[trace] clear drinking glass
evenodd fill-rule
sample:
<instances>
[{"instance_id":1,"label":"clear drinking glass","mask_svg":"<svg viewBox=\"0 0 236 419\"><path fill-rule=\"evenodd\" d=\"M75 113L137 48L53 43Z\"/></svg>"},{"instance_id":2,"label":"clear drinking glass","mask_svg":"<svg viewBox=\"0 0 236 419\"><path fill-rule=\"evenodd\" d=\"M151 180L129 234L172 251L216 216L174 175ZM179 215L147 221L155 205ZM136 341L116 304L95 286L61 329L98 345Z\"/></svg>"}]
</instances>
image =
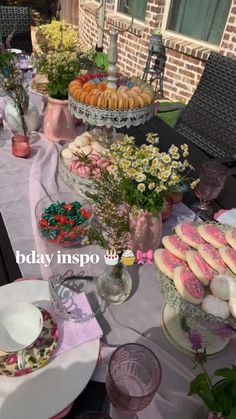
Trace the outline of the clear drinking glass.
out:
<instances>
[{"instance_id":1,"label":"clear drinking glass","mask_svg":"<svg viewBox=\"0 0 236 419\"><path fill-rule=\"evenodd\" d=\"M160 384L162 376L161 366L156 356L151 350L144 346L139 344L134 343L132 344L126 344L121 346L115 350L110 359L108 369L108 373L106 381L106 387L108 396L113 406L120 411L126 413L126 414L135 413L147 407L151 402Z\"/></svg>"},{"instance_id":2,"label":"clear drinking glass","mask_svg":"<svg viewBox=\"0 0 236 419\"><path fill-rule=\"evenodd\" d=\"M200 174L200 181L197 185L194 191L196 196L200 201L192 205L192 209L196 211L206 211L212 214L212 210L209 204L214 199L218 197L224 186L226 178L229 172L227 168L218 162L216 161L209 161L202 164Z\"/></svg>"}]
</instances>

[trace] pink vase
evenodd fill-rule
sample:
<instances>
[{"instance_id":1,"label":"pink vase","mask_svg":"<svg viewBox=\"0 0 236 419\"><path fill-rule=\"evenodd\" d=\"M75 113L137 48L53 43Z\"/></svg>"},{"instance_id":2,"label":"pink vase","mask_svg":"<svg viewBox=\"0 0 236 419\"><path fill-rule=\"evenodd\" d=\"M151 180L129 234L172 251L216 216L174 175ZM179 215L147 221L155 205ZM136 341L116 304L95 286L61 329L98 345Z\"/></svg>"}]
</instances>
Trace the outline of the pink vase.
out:
<instances>
[{"instance_id":1,"label":"pink vase","mask_svg":"<svg viewBox=\"0 0 236 419\"><path fill-rule=\"evenodd\" d=\"M48 96L48 104L45 112L44 121L44 133L47 138L52 141L58 141L63 140L67 141L72 140L76 137L76 129L77 119L71 115L68 109L68 100L62 100L54 99Z\"/></svg>"},{"instance_id":2,"label":"pink vase","mask_svg":"<svg viewBox=\"0 0 236 419\"><path fill-rule=\"evenodd\" d=\"M130 246L133 252L135 253L139 250L146 252L150 249L154 251L160 246L162 231L162 219L160 213L158 216L154 216L146 211L141 211L138 215L132 212L131 213L130 217L131 237Z\"/></svg>"}]
</instances>

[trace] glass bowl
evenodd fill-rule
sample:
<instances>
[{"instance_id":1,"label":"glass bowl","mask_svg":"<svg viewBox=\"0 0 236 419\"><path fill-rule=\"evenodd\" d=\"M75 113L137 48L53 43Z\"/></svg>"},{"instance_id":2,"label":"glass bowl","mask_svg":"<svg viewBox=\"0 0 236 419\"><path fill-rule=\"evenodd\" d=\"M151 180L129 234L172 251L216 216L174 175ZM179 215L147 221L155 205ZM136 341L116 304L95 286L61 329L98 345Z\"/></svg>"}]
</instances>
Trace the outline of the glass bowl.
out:
<instances>
[{"instance_id":1,"label":"glass bowl","mask_svg":"<svg viewBox=\"0 0 236 419\"><path fill-rule=\"evenodd\" d=\"M35 208L35 214L39 233L43 239L47 240L50 243L62 247L73 247L81 244L83 236L84 230L90 222L92 215L92 209L91 204L88 204L84 198L78 196L72 192L64 192L60 193L50 194L39 200Z\"/></svg>"}]
</instances>

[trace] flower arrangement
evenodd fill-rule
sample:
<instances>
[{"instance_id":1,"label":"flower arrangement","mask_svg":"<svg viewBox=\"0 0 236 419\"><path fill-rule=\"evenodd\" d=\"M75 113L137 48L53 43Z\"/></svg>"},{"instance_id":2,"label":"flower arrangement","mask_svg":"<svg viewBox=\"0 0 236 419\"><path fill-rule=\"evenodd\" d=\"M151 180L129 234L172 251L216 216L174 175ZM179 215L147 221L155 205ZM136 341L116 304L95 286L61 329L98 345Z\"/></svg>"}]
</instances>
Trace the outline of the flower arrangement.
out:
<instances>
[{"instance_id":1,"label":"flower arrangement","mask_svg":"<svg viewBox=\"0 0 236 419\"><path fill-rule=\"evenodd\" d=\"M47 92L49 96L55 99L64 100L68 99L68 86L70 82L74 79L80 74L81 68L80 62L76 53L67 51L61 50L57 52L51 52L47 54L36 54L33 59L34 66L40 74L46 75L48 79Z\"/></svg>"},{"instance_id":2,"label":"flower arrangement","mask_svg":"<svg viewBox=\"0 0 236 419\"><path fill-rule=\"evenodd\" d=\"M158 146L158 135L155 133L148 133L147 138L148 144L144 144L139 147L135 145L135 141L133 137L125 136L123 140L111 145L111 159L113 163L110 170L123 191L124 200L129 206L138 210L143 210L155 215L161 212L165 197L167 191L183 182L189 182L193 189L196 185L198 180L193 181L189 176L190 171L193 169L186 158L189 154L187 144L181 145L180 149L174 145L169 148L168 152L161 152Z\"/></svg>"}]
</instances>

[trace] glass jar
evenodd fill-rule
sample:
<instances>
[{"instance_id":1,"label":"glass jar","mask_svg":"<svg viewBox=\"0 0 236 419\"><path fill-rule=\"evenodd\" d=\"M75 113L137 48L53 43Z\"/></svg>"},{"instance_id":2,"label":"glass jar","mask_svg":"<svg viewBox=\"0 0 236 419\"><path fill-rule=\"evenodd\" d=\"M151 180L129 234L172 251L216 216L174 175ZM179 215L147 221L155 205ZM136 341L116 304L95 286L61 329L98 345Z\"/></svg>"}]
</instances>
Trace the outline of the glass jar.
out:
<instances>
[{"instance_id":1,"label":"glass jar","mask_svg":"<svg viewBox=\"0 0 236 419\"><path fill-rule=\"evenodd\" d=\"M25 158L29 156L30 152L29 136L28 138L28 136L24 134L19 133L12 136L12 154L17 157Z\"/></svg>"},{"instance_id":2,"label":"glass jar","mask_svg":"<svg viewBox=\"0 0 236 419\"><path fill-rule=\"evenodd\" d=\"M104 271L97 279L97 291L100 297L108 304L119 304L124 302L128 297L131 291L132 287L132 280L130 275L126 268L120 263L118 265L112 266L106 266Z\"/></svg>"}]
</instances>

